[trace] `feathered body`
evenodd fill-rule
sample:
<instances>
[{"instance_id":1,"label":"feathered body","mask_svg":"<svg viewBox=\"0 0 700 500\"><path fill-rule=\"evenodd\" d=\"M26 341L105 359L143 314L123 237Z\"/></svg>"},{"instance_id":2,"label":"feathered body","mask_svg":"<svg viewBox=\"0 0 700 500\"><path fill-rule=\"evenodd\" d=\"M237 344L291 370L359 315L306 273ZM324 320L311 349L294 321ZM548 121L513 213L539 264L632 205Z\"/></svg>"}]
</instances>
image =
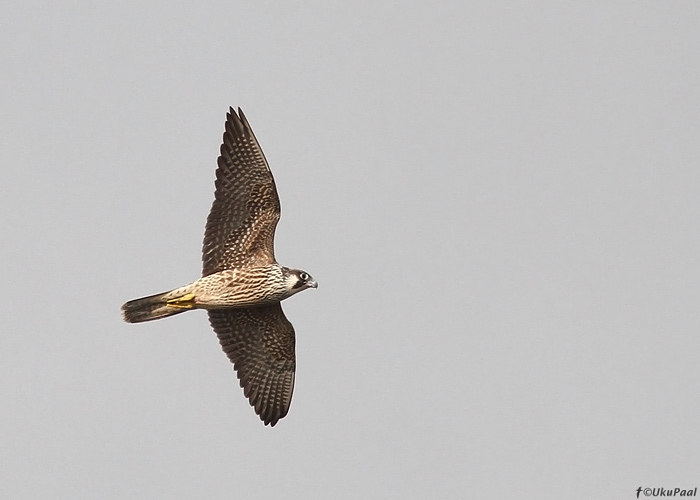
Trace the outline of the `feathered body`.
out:
<instances>
[{"instance_id":1,"label":"feathered body","mask_svg":"<svg viewBox=\"0 0 700 500\"><path fill-rule=\"evenodd\" d=\"M203 249L203 276L191 284L170 291L130 301L122 306L124 321L135 323L153 320L181 313L191 309L206 309L223 350L234 364L246 396L264 422L273 426L287 414L293 390L295 365L294 330L281 309L280 302L300 291L317 287L317 283L304 271L280 266L274 258L274 233L280 214L280 205L273 177L263 153L240 107L237 115L233 109L229 111L216 174L215 200L207 220Z\"/></svg>"},{"instance_id":2,"label":"feathered body","mask_svg":"<svg viewBox=\"0 0 700 500\"><path fill-rule=\"evenodd\" d=\"M279 302L304 289L303 287L294 288L299 279L295 271L275 264L271 266L226 270L205 276L188 285L163 293L130 301L123 305L123 314L126 321L132 323L143 322L183 312L187 309L209 309L256 306ZM182 298L192 296L189 300Z\"/></svg>"}]
</instances>

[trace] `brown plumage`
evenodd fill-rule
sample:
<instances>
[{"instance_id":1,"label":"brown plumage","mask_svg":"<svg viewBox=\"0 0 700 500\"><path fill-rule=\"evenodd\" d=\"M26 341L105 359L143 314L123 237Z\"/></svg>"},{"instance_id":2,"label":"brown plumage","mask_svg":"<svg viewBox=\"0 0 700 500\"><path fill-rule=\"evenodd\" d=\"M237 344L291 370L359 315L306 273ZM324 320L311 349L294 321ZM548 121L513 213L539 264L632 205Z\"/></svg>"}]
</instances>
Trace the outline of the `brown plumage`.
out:
<instances>
[{"instance_id":1,"label":"brown plumage","mask_svg":"<svg viewBox=\"0 0 700 500\"><path fill-rule=\"evenodd\" d=\"M215 199L207 220L203 249L203 276L227 269L271 264L276 263L274 255L274 233L280 217L280 203L273 177L266 159L243 112L239 107L240 118L231 108L228 114L216 172Z\"/></svg>"},{"instance_id":2,"label":"brown plumage","mask_svg":"<svg viewBox=\"0 0 700 500\"><path fill-rule=\"evenodd\" d=\"M238 108L238 114L230 107L216 173L215 198L207 220L203 248L203 277L188 285L168 292L129 301L121 307L125 321L133 323L153 320L177 314L192 309L207 309L210 321L224 351L233 363L245 395L265 424L273 426L288 413L294 385L295 361L295 331L283 313L280 301L308 288L316 288L318 283L305 272L280 266L274 258L274 232L280 216L280 204L273 177L262 150L242 110Z\"/></svg>"},{"instance_id":3,"label":"brown plumage","mask_svg":"<svg viewBox=\"0 0 700 500\"><path fill-rule=\"evenodd\" d=\"M294 329L283 313L280 302L269 305L250 308L209 310L209 320L218 337L223 350L233 362L245 394L256 412L265 423L274 425L278 420L286 415L290 405L294 383L295 367L295 344Z\"/></svg>"}]
</instances>

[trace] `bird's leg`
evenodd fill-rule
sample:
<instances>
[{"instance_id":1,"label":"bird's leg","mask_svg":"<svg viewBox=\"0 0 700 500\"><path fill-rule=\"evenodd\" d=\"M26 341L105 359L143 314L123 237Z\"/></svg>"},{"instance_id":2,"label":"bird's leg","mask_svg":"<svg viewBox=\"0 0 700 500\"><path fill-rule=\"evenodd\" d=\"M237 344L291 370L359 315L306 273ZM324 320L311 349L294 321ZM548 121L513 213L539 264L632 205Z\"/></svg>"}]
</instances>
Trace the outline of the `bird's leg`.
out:
<instances>
[{"instance_id":1,"label":"bird's leg","mask_svg":"<svg viewBox=\"0 0 700 500\"><path fill-rule=\"evenodd\" d=\"M167 301L167 305L171 307L179 308L184 309L190 309L195 308L195 295L191 293L188 293L180 297L173 299Z\"/></svg>"}]
</instances>

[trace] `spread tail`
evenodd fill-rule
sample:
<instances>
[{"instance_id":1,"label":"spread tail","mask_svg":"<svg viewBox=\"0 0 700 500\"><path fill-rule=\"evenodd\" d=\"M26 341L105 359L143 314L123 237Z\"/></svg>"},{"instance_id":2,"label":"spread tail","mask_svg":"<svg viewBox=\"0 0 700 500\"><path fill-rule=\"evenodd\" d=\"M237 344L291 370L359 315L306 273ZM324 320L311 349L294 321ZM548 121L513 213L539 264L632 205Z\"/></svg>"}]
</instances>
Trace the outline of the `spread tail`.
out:
<instances>
[{"instance_id":1,"label":"spread tail","mask_svg":"<svg viewBox=\"0 0 700 500\"><path fill-rule=\"evenodd\" d=\"M122 307L123 319L127 322L132 323L136 323L154 320L178 314L186 311L195 307L194 299L194 295L190 293L182 293L180 289L128 301Z\"/></svg>"}]
</instances>

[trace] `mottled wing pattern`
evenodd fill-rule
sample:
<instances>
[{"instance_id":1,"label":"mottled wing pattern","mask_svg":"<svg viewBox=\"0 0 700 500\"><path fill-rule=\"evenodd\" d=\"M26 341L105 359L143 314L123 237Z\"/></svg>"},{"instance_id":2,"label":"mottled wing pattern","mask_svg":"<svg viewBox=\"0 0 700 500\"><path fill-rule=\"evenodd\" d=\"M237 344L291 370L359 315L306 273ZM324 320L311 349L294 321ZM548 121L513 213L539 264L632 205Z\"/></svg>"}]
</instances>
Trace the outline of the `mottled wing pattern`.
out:
<instances>
[{"instance_id":1,"label":"mottled wing pattern","mask_svg":"<svg viewBox=\"0 0 700 500\"><path fill-rule=\"evenodd\" d=\"M221 346L233 364L245 395L265 424L274 425L287 414L291 401L294 383L295 365L295 336L293 327L284 314L279 302L270 305L248 308L217 309L208 311L210 322L218 336Z\"/></svg>"},{"instance_id":2,"label":"mottled wing pattern","mask_svg":"<svg viewBox=\"0 0 700 500\"><path fill-rule=\"evenodd\" d=\"M224 270L250 265L266 265L274 262L274 232L280 216L280 203L273 177L263 152L242 110L238 108L238 114L230 107L227 119L216 173L215 198L207 220L203 248L203 276Z\"/></svg>"}]
</instances>

